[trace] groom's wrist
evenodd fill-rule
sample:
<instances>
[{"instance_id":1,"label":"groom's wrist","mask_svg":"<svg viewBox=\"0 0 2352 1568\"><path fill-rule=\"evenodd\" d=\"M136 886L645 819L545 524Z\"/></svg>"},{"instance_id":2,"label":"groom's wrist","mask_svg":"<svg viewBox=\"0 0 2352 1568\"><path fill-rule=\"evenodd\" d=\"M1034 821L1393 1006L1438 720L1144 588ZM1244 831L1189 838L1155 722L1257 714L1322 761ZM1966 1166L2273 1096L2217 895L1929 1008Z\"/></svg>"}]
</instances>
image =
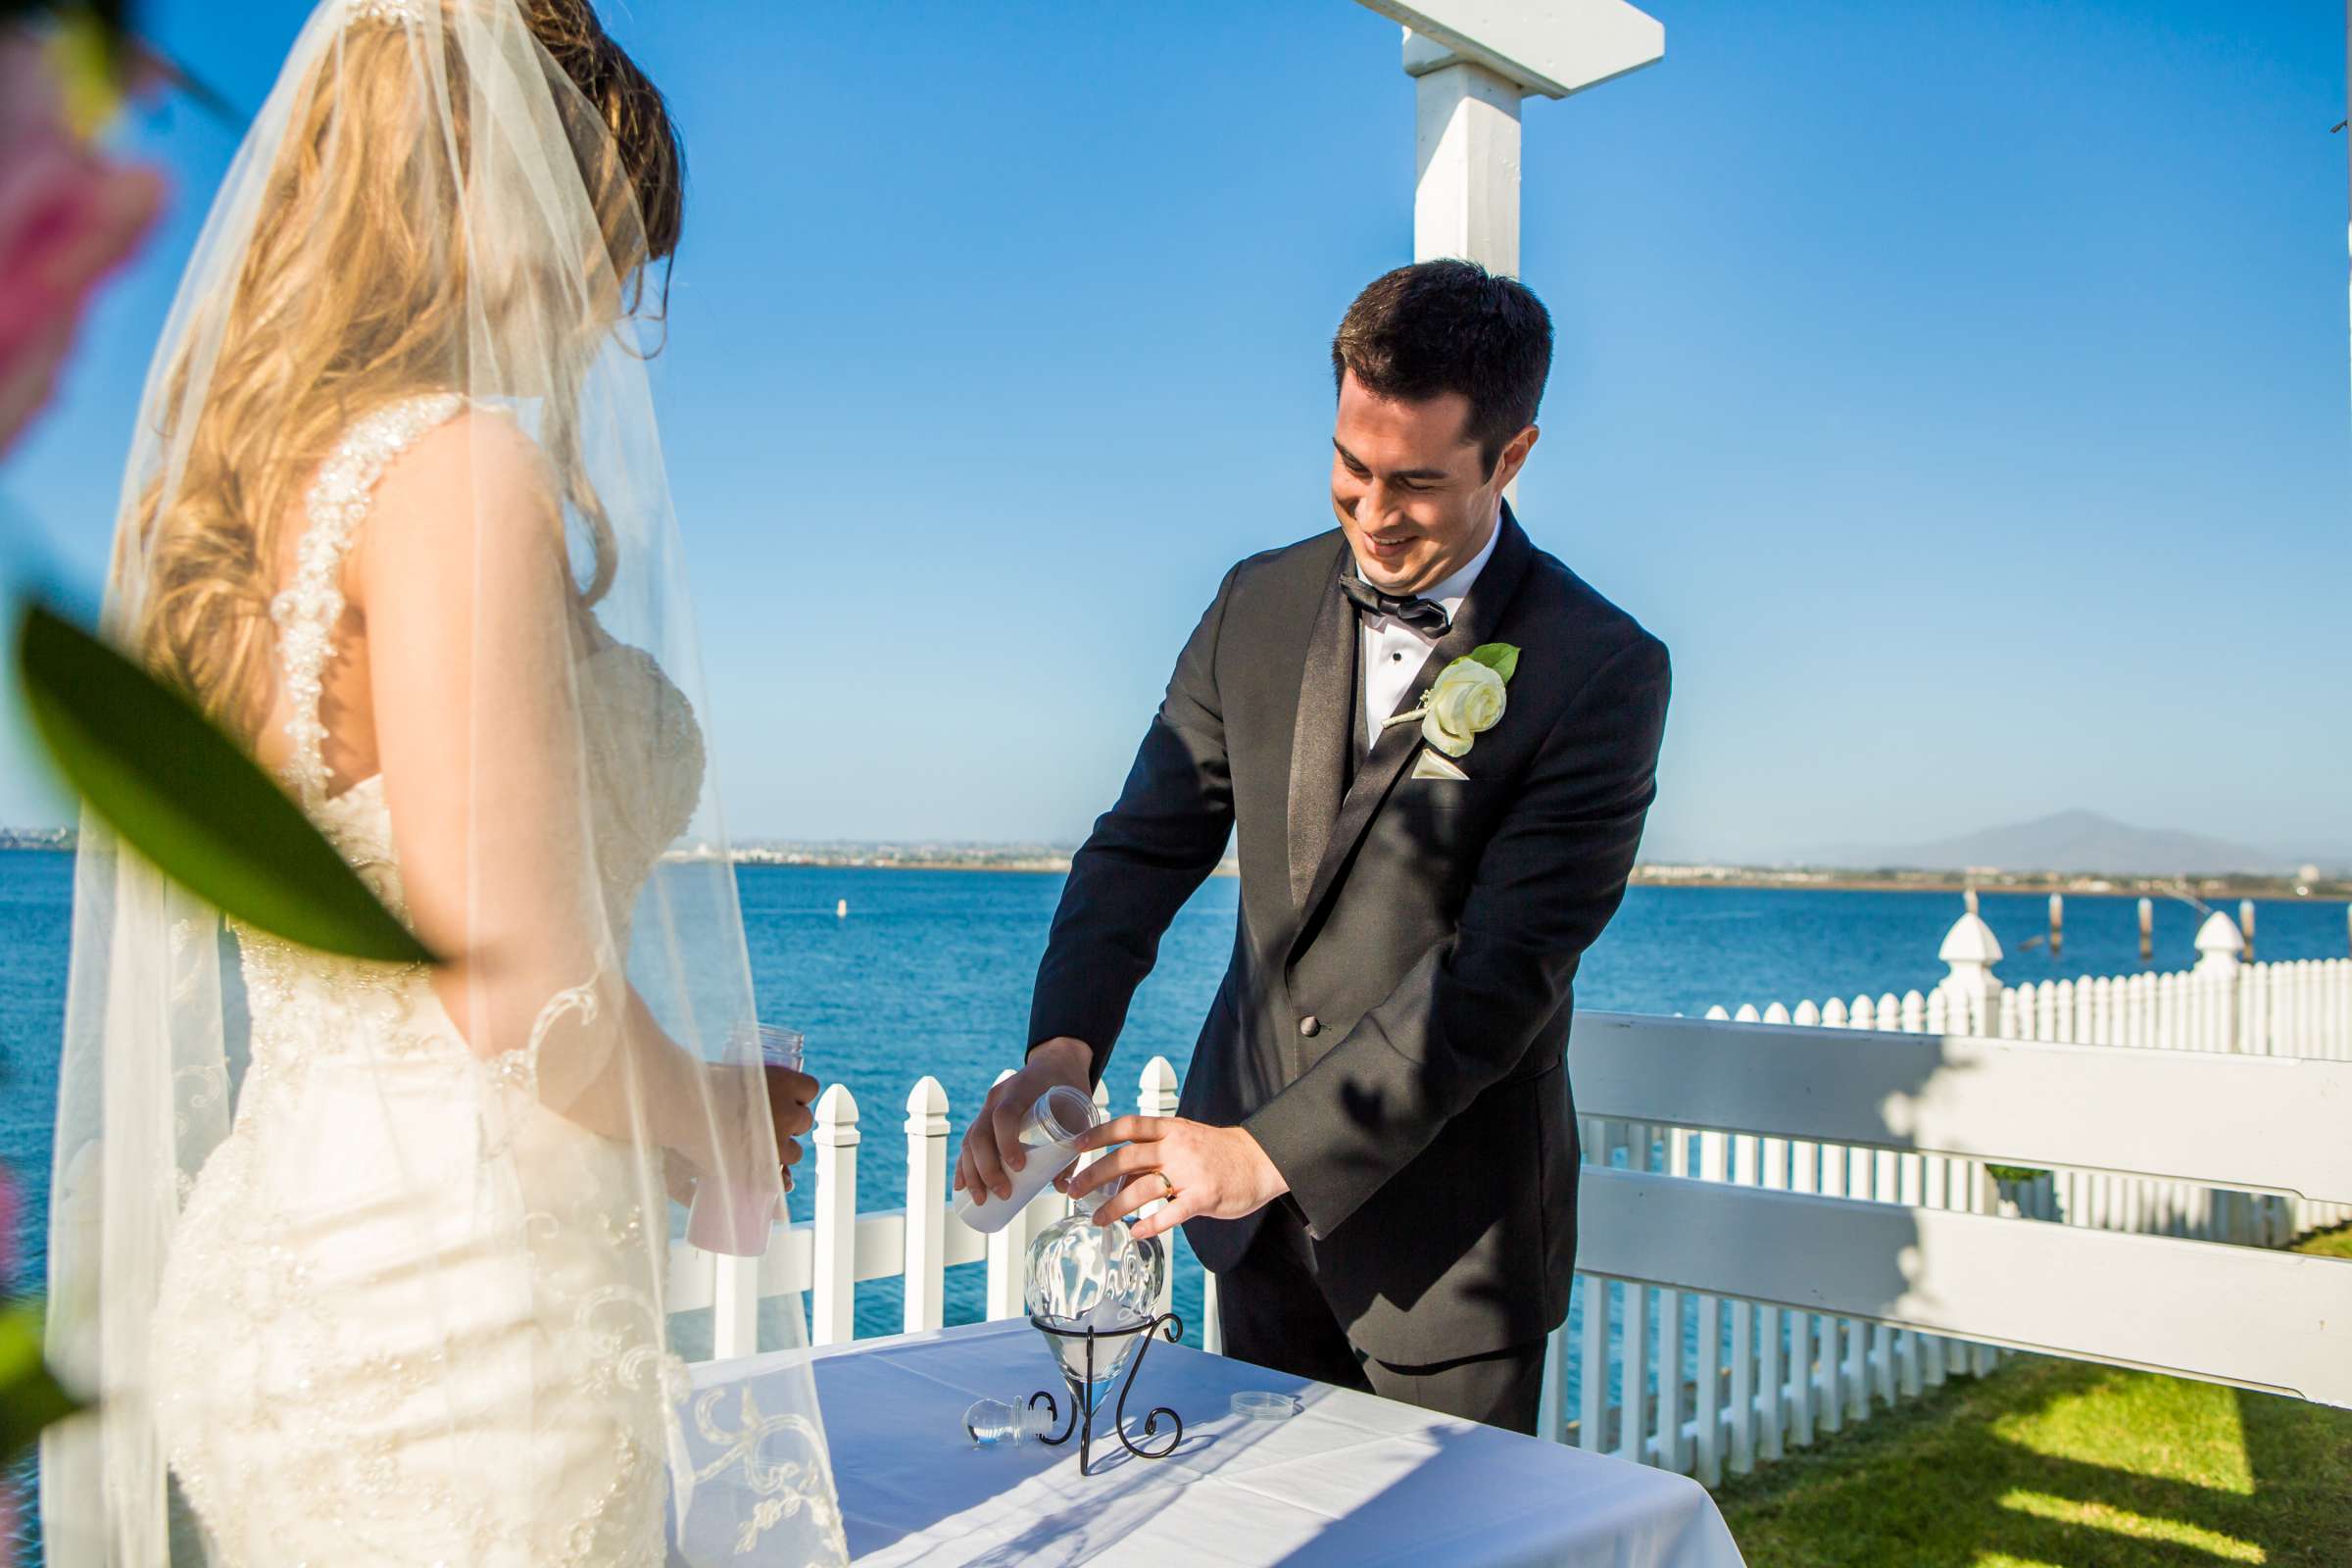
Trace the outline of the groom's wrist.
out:
<instances>
[{"instance_id":1,"label":"groom's wrist","mask_svg":"<svg viewBox=\"0 0 2352 1568\"><path fill-rule=\"evenodd\" d=\"M1034 1042L1025 1053L1024 1066L1042 1065L1091 1089L1094 1077L1095 1052L1087 1042L1068 1036L1058 1036Z\"/></svg>"}]
</instances>

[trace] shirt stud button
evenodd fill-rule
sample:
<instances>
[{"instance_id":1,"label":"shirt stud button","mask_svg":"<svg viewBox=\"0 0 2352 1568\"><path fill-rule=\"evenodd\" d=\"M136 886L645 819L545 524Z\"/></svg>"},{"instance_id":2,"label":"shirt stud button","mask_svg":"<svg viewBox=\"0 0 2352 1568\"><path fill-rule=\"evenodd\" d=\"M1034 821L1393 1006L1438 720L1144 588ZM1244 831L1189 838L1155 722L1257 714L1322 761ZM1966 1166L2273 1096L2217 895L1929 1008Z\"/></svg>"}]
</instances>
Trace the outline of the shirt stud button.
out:
<instances>
[{"instance_id":1,"label":"shirt stud button","mask_svg":"<svg viewBox=\"0 0 2352 1568\"><path fill-rule=\"evenodd\" d=\"M1301 1036L1311 1038L1318 1034L1321 1026L1318 1018L1313 1015L1306 1015L1299 1020L1298 1029Z\"/></svg>"}]
</instances>

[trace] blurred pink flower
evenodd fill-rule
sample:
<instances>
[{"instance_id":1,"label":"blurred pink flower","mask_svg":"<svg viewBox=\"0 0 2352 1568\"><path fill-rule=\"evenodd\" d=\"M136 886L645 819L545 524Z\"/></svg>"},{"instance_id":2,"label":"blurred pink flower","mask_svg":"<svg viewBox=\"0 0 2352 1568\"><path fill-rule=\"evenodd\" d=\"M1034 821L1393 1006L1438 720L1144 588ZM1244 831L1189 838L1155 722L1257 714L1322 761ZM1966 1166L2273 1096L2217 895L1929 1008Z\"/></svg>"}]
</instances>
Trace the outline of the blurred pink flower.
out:
<instances>
[{"instance_id":1,"label":"blurred pink flower","mask_svg":"<svg viewBox=\"0 0 2352 1568\"><path fill-rule=\"evenodd\" d=\"M61 93L41 42L17 29L0 29L0 454L47 399L84 308L97 283L134 250L160 207L163 183L152 172L113 163L74 136L67 123Z\"/></svg>"}]
</instances>

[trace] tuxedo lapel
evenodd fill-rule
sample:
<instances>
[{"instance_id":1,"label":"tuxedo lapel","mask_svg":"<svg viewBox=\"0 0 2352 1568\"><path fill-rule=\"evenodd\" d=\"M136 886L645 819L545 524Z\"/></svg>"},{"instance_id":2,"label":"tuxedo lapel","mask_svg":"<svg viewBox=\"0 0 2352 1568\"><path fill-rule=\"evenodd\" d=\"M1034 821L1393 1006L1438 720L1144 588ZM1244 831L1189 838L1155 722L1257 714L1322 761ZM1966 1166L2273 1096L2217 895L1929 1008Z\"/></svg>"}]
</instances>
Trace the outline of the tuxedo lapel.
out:
<instances>
[{"instance_id":1,"label":"tuxedo lapel","mask_svg":"<svg viewBox=\"0 0 2352 1568\"><path fill-rule=\"evenodd\" d=\"M1291 891L1294 902L1302 905L1340 813L1348 776L1348 750L1353 730L1348 710L1352 691L1356 616L1337 584L1348 553L1343 542L1324 589L1305 653L1291 750L1287 832Z\"/></svg>"},{"instance_id":2,"label":"tuxedo lapel","mask_svg":"<svg viewBox=\"0 0 2352 1568\"><path fill-rule=\"evenodd\" d=\"M1419 723L1385 728L1341 799L1335 822L1314 841L1319 859L1311 863L1305 894L1298 899L1300 918L1293 943L1304 936L1336 882L1339 871L1400 773L1423 742ZM1434 647L1395 710L1407 711L1418 707L1443 668L1494 638L1523 577L1532 549L1506 506L1501 515L1495 550L1475 580L1449 632ZM1299 884L1299 858L1303 849L1298 834L1298 746L1294 744L1292 869L1295 897ZM1342 600L1337 590L1336 581L1326 600Z\"/></svg>"}]
</instances>

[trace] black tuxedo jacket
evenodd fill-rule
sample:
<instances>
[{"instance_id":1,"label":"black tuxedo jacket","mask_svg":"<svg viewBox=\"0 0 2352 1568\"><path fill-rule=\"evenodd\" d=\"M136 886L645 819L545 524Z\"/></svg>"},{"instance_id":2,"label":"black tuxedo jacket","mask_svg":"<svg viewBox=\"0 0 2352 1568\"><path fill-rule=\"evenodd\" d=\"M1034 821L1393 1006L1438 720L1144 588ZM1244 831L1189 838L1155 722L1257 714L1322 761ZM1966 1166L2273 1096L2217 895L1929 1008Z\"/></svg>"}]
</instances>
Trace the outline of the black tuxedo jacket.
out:
<instances>
[{"instance_id":1,"label":"black tuxedo jacket","mask_svg":"<svg viewBox=\"0 0 2352 1568\"><path fill-rule=\"evenodd\" d=\"M1210 1124L1248 1126L1285 1177L1311 1243L1316 1279L1357 1347L1391 1364L1424 1365L1536 1340L1565 1318L1574 1258L1578 1146L1564 1067L1579 958L1619 906L1650 801L1670 684L1665 647L1526 536L1506 509L1496 548L1398 710L1410 710L1444 666L1482 643L1520 647L1503 718L1457 760L1468 780L1410 778L1421 727L1396 725L1349 767L1358 623L1337 585L1349 552L1338 530L1235 565L1183 652L1120 797L1074 858L1034 992L1031 1042L1068 1035L1089 1043L1099 1078L1168 922L1218 862L1238 826L1242 899L1234 953L1183 1087L1182 1114ZM1263 1216L1189 1224L1194 1249L1212 1271L1238 1261Z\"/></svg>"}]
</instances>

